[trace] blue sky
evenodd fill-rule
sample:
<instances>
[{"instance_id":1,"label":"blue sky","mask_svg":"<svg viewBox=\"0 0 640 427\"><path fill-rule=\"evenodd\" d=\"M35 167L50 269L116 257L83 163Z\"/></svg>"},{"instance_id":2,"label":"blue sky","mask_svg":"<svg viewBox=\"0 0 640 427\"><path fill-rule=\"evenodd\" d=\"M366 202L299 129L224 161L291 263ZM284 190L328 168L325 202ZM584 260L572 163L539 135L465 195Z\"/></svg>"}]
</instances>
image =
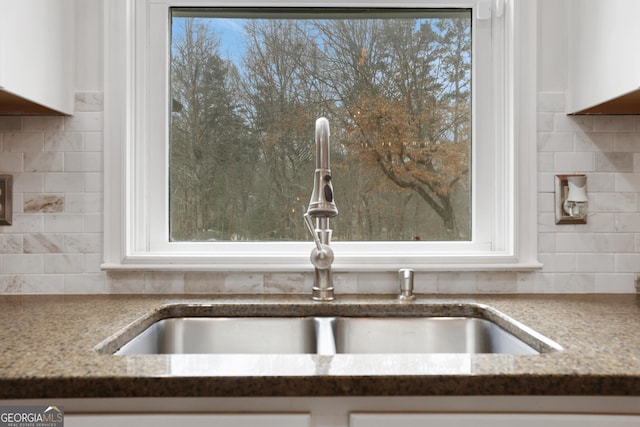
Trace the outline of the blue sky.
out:
<instances>
[{"instance_id":1,"label":"blue sky","mask_svg":"<svg viewBox=\"0 0 640 427\"><path fill-rule=\"evenodd\" d=\"M200 20L206 25L217 35L220 42L220 53L223 58L231 60L238 65L246 50L246 44L244 38L244 26L245 20L236 18L204 18ZM183 33L183 27L182 22L187 18L174 17L172 31L174 37L180 37Z\"/></svg>"}]
</instances>

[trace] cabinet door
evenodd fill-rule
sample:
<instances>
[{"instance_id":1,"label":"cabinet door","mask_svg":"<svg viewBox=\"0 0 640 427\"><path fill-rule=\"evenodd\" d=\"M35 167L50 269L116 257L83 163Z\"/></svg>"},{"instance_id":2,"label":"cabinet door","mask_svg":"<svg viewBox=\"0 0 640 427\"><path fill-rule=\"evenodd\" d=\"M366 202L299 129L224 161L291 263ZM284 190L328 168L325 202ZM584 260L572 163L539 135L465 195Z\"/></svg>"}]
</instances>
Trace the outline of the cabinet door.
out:
<instances>
[{"instance_id":1,"label":"cabinet door","mask_svg":"<svg viewBox=\"0 0 640 427\"><path fill-rule=\"evenodd\" d=\"M541 427L636 427L640 426L640 416L596 415L548 414L422 414L418 413L408 414L386 414L364 413L351 413L350 418L350 427L446 427Z\"/></svg>"},{"instance_id":2,"label":"cabinet door","mask_svg":"<svg viewBox=\"0 0 640 427\"><path fill-rule=\"evenodd\" d=\"M82 427L86 426L99 427L110 427L114 426L123 427L217 427L310 427L310 414L165 414L120 414L116 415L105 414L103 415L66 415L64 421L66 427Z\"/></svg>"}]
</instances>

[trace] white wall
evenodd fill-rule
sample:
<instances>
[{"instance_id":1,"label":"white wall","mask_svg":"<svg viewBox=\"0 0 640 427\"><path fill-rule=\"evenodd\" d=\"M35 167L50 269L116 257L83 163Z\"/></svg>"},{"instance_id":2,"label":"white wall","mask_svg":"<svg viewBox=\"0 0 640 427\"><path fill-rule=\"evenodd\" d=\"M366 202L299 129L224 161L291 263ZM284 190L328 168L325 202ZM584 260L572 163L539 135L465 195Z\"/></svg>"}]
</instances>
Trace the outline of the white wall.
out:
<instances>
[{"instance_id":1,"label":"white wall","mask_svg":"<svg viewBox=\"0 0 640 427\"><path fill-rule=\"evenodd\" d=\"M99 270L102 254L102 118L102 48L101 0L77 0L78 48L76 114L70 118L0 117L0 172L14 175L14 225L0 228L0 293L243 292L259 293L310 292L312 274L132 273L107 274ZM640 270L640 116L570 117L565 115L566 62L565 0L539 0L538 137L539 254L545 265L543 271L531 273L458 273L420 274L416 279L416 291L421 292L633 292L635 272ZM589 178L590 212L587 225L554 225L553 178L556 173L586 173ZM390 274L336 274L336 292L396 292L396 275Z\"/></svg>"}]
</instances>

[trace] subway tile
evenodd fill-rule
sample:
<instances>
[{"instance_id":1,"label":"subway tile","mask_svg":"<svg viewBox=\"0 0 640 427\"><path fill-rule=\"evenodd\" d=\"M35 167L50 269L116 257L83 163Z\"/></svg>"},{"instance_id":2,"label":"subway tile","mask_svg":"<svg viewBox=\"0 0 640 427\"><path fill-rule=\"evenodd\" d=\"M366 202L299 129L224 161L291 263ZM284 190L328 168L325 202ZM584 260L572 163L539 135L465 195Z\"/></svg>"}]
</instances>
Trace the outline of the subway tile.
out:
<instances>
[{"instance_id":1,"label":"subway tile","mask_svg":"<svg viewBox=\"0 0 640 427\"><path fill-rule=\"evenodd\" d=\"M104 188L103 179L103 173L99 172L99 173L90 172L84 174L85 192L103 192Z\"/></svg>"},{"instance_id":2,"label":"subway tile","mask_svg":"<svg viewBox=\"0 0 640 427\"><path fill-rule=\"evenodd\" d=\"M44 273L49 274L80 273L84 273L84 256L81 254L44 254Z\"/></svg>"},{"instance_id":3,"label":"subway tile","mask_svg":"<svg viewBox=\"0 0 640 427\"><path fill-rule=\"evenodd\" d=\"M102 92L85 92L81 93L76 93L75 98L75 112L95 112L103 110L103 99L104 97Z\"/></svg>"},{"instance_id":4,"label":"subway tile","mask_svg":"<svg viewBox=\"0 0 640 427\"><path fill-rule=\"evenodd\" d=\"M84 215L84 232L89 233L102 233L104 225L103 214L101 213L89 213Z\"/></svg>"},{"instance_id":5,"label":"subway tile","mask_svg":"<svg viewBox=\"0 0 640 427\"><path fill-rule=\"evenodd\" d=\"M44 231L56 233L78 233L84 231L84 215L80 214L53 214L44 216Z\"/></svg>"},{"instance_id":6,"label":"subway tile","mask_svg":"<svg viewBox=\"0 0 640 427\"><path fill-rule=\"evenodd\" d=\"M65 117L65 131L81 132L102 131L103 129L103 116L102 112L78 112L73 116L69 117Z\"/></svg>"},{"instance_id":7,"label":"subway tile","mask_svg":"<svg viewBox=\"0 0 640 427\"><path fill-rule=\"evenodd\" d=\"M22 172L24 169L24 153L19 153L3 152L0 155L0 169L3 173Z\"/></svg>"},{"instance_id":8,"label":"subway tile","mask_svg":"<svg viewBox=\"0 0 640 427\"><path fill-rule=\"evenodd\" d=\"M25 116L23 120L23 129L31 131L35 130L46 131L62 131L64 126L64 118L57 116Z\"/></svg>"},{"instance_id":9,"label":"subway tile","mask_svg":"<svg viewBox=\"0 0 640 427\"><path fill-rule=\"evenodd\" d=\"M557 252L564 253L571 252L569 253L586 252L595 252L595 238L594 233L579 233L556 233L556 248Z\"/></svg>"},{"instance_id":10,"label":"subway tile","mask_svg":"<svg viewBox=\"0 0 640 427\"><path fill-rule=\"evenodd\" d=\"M595 274L571 273L559 273L555 275L553 288L554 292L565 293L591 293L595 292Z\"/></svg>"},{"instance_id":11,"label":"subway tile","mask_svg":"<svg viewBox=\"0 0 640 427\"><path fill-rule=\"evenodd\" d=\"M555 213L555 193L538 193L537 199L538 205L538 213L547 212L545 213L553 212Z\"/></svg>"},{"instance_id":12,"label":"subway tile","mask_svg":"<svg viewBox=\"0 0 640 427\"><path fill-rule=\"evenodd\" d=\"M85 253L84 256L85 261L84 264L84 273L94 274L98 274L102 273L101 266L103 262L103 257L102 252L98 253Z\"/></svg>"},{"instance_id":13,"label":"subway tile","mask_svg":"<svg viewBox=\"0 0 640 427\"><path fill-rule=\"evenodd\" d=\"M621 233L640 233L640 213L615 213L615 231Z\"/></svg>"},{"instance_id":14,"label":"subway tile","mask_svg":"<svg viewBox=\"0 0 640 427\"><path fill-rule=\"evenodd\" d=\"M24 275L23 282L23 294L64 294L64 275L58 274L30 274Z\"/></svg>"},{"instance_id":15,"label":"subway tile","mask_svg":"<svg viewBox=\"0 0 640 427\"><path fill-rule=\"evenodd\" d=\"M358 292L361 293L386 294L390 294L398 293L399 289L399 285L397 273L391 272L372 273L362 272L358 274Z\"/></svg>"},{"instance_id":16,"label":"subway tile","mask_svg":"<svg viewBox=\"0 0 640 427\"><path fill-rule=\"evenodd\" d=\"M546 233L538 233L538 250L539 254L544 253L554 253L556 249L555 233Z\"/></svg>"},{"instance_id":17,"label":"subway tile","mask_svg":"<svg viewBox=\"0 0 640 427\"><path fill-rule=\"evenodd\" d=\"M51 152L71 152L82 151L84 148L83 134L76 132L45 132L44 139L44 150Z\"/></svg>"},{"instance_id":18,"label":"subway tile","mask_svg":"<svg viewBox=\"0 0 640 427\"><path fill-rule=\"evenodd\" d=\"M475 293L477 290L477 273L471 272L444 272L438 274L438 292L447 294L466 293Z\"/></svg>"},{"instance_id":19,"label":"subway tile","mask_svg":"<svg viewBox=\"0 0 640 427\"><path fill-rule=\"evenodd\" d=\"M23 275L19 274L0 274L0 294L22 294L23 279Z\"/></svg>"},{"instance_id":20,"label":"subway tile","mask_svg":"<svg viewBox=\"0 0 640 427\"><path fill-rule=\"evenodd\" d=\"M24 235L24 253L30 254L43 253L62 253L64 244L64 235L57 233L32 233Z\"/></svg>"},{"instance_id":21,"label":"subway tile","mask_svg":"<svg viewBox=\"0 0 640 427\"><path fill-rule=\"evenodd\" d=\"M542 172L537 174L537 192L548 192L553 193L555 190L555 173Z\"/></svg>"},{"instance_id":22,"label":"subway tile","mask_svg":"<svg viewBox=\"0 0 640 427\"><path fill-rule=\"evenodd\" d=\"M602 152L609 152L613 151L614 143L614 133L574 133L574 151L579 152L587 152L591 151Z\"/></svg>"},{"instance_id":23,"label":"subway tile","mask_svg":"<svg viewBox=\"0 0 640 427\"><path fill-rule=\"evenodd\" d=\"M434 294L438 292L438 274L434 272L430 273L426 272L416 272L414 278L414 293L419 294ZM347 293L355 293L353 292L344 292Z\"/></svg>"},{"instance_id":24,"label":"subway tile","mask_svg":"<svg viewBox=\"0 0 640 427\"><path fill-rule=\"evenodd\" d=\"M588 180L587 185L587 193L598 192L612 192L616 191L615 186L615 181L616 173L612 172L594 172L587 175Z\"/></svg>"},{"instance_id":25,"label":"subway tile","mask_svg":"<svg viewBox=\"0 0 640 427\"><path fill-rule=\"evenodd\" d=\"M629 156L628 153L623 153L618 152L614 153L594 153L595 172L633 172L633 156Z\"/></svg>"},{"instance_id":26,"label":"subway tile","mask_svg":"<svg viewBox=\"0 0 640 427\"><path fill-rule=\"evenodd\" d=\"M264 289L264 275L261 273L248 273L232 272L226 274L224 278L224 288L226 292L233 293L262 293Z\"/></svg>"},{"instance_id":27,"label":"subway tile","mask_svg":"<svg viewBox=\"0 0 640 427\"><path fill-rule=\"evenodd\" d=\"M113 271L107 273L106 284L106 289L108 293L117 294L140 294L144 293L144 272L126 271Z\"/></svg>"},{"instance_id":28,"label":"subway tile","mask_svg":"<svg viewBox=\"0 0 640 427\"><path fill-rule=\"evenodd\" d=\"M17 116L0 116L0 131L6 131L8 130L13 131L22 130L23 117Z\"/></svg>"},{"instance_id":29,"label":"subway tile","mask_svg":"<svg viewBox=\"0 0 640 427\"><path fill-rule=\"evenodd\" d=\"M553 153L545 152L539 153L537 155L537 168L538 172L554 172L554 158L555 158Z\"/></svg>"},{"instance_id":30,"label":"subway tile","mask_svg":"<svg viewBox=\"0 0 640 427\"><path fill-rule=\"evenodd\" d=\"M543 132L537 134L537 148L538 152L570 152L574 151L574 133L566 132L555 133L551 132Z\"/></svg>"},{"instance_id":31,"label":"subway tile","mask_svg":"<svg viewBox=\"0 0 640 427\"><path fill-rule=\"evenodd\" d=\"M541 293L541 294L553 292L554 279L555 275L539 272L518 272L517 287L518 293Z\"/></svg>"},{"instance_id":32,"label":"subway tile","mask_svg":"<svg viewBox=\"0 0 640 427\"><path fill-rule=\"evenodd\" d=\"M633 192L637 193L640 192L640 173L622 173L615 175L615 190L621 192Z\"/></svg>"},{"instance_id":33,"label":"subway tile","mask_svg":"<svg viewBox=\"0 0 640 427\"><path fill-rule=\"evenodd\" d=\"M589 211L594 212L626 213L635 212L637 211L637 197L635 193L589 193Z\"/></svg>"},{"instance_id":34,"label":"subway tile","mask_svg":"<svg viewBox=\"0 0 640 427\"><path fill-rule=\"evenodd\" d=\"M600 293L634 293L634 275L622 273L623 274L599 274L595 276L595 292Z\"/></svg>"},{"instance_id":35,"label":"subway tile","mask_svg":"<svg viewBox=\"0 0 640 427\"><path fill-rule=\"evenodd\" d=\"M614 254L602 253L594 253L586 254L578 253L576 256L576 271L583 273L613 273L615 270L615 263Z\"/></svg>"},{"instance_id":36,"label":"subway tile","mask_svg":"<svg viewBox=\"0 0 640 427\"><path fill-rule=\"evenodd\" d=\"M555 114L553 113L537 112L537 128L538 132L554 132L554 122Z\"/></svg>"},{"instance_id":37,"label":"subway tile","mask_svg":"<svg viewBox=\"0 0 640 427\"><path fill-rule=\"evenodd\" d=\"M102 250L102 233L68 233L64 235L64 251L68 253L100 253Z\"/></svg>"},{"instance_id":38,"label":"subway tile","mask_svg":"<svg viewBox=\"0 0 640 427\"><path fill-rule=\"evenodd\" d=\"M574 253L567 254L555 253L543 254L545 253L539 253L539 260L543 265L543 270L545 273L576 272L576 254Z\"/></svg>"},{"instance_id":39,"label":"subway tile","mask_svg":"<svg viewBox=\"0 0 640 427\"><path fill-rule=\"evenodd\" d=\"M620 253L615 255L615 271L619 273L640 273L640 253L634 253L632 254L628 253Z\"/></svg>"},{"instance_id":40,"label":"subway tile","mask_svg":"<svg viewBox=\"0 0 640 427\"><path fill-rule=\"evenodd\" d=\"M64 154L65 162L65 172L101 172L103 167L102 157L102 153L96 152L67 152Z\"/></svg>"},{"instance_id":41,"label":"subway tile","mask_svg":"<svg viewBox=\"0 0 640 427\"><path fill-rule=\"evenodd\" d=\"M23 234L0 234L0 254L16 254L23 253Z\"/></svg>"},{"instance_id":42,"label":"subway tile","mask_svg":"<svg viewBox=\"0 0 640 427\"><path fill-rule=\"evenodd\" d=\"M97 274L64 274L64 294L103 294L107 293L106 278L104 273Z\"/></svg>"},{"instance_id":43,"label":"subway tile","mask_svg":"<svg viewBox=\"0 0 640 427\"><path fill-rule=\"evenodd\" d=\"M184 293L184 273L180 272L146 272L144 275L144 293L149 294L180 294Z\"/></svg>"},{"instance_id":44,"label":"subway tile","mask_svg":"<svg viewBox=\"0 0 640 427\"><path fill-rule=\"evenodd\" d=\"M185 293L198 294L202 294L219 293L224 291L224 274L217 272L185 272L184 277L184 283Z\"/></svg>"},{"instance_id":45,"label":"subway tile","mask_svg":"<svg viewBox=\"0 0 640 427\"><path fill-rule=\"evenodd\" d=\"M614 135L614 151L618 152L637 153L640 149L640 133L622 133Z\"/></svg>"},{"instance_id":46,"label":"subway tile","mask_svg":"<svg viewBox=\"0 0 640 427\"><path fill-rule=\"evenodd\" d=\"M264 276L264 293L305 293L305 278L303 273L266 273Z\"/></svg>"},{"instance_id":47,"label":"subway tile","mask_svg":"<svg viewBox=\"0 0 640 427\"><path fill-rule=\"evenodd\" d=\"M103 195L100 193L69 193L65 195L65 211L71 213L98 213L102 212L103 200Z\"/></svg>"},{"instance_id":48,"label":"subway tile","mask_svg":"<svg viewBox=\"0 0 640 427\"><path fill-rule=\"evenodd\" d=\"M21 213L19 214L14 214L13 217L12 225L8 226L0 226L0 232L12 234L20 234L37 233L43 231L43 214L25 214Z\"/></svg>"},{"instance_id":49,"label":"subway tile","mask_svg":"<svg viewBox=\"0 0 640 427\"><path fill-rule=\"evenodd\" d=\"M8 152L43 152L44 142L43 132L4 132L2 136L3 147L3 151Z\"/></svg>"},{"instance_id":50,"label":"subway tile","mask_svg":"<svg viewBox=\"0 0 640 427\"><path fill-rule=\"evenodd\" d=\"M14 215L17 214L23 213L23 202L24 198L23 196L24 194L20 192L16 192L14 188L13 199L13 211Z\"/></svg>"},{"instance_id":51,"label":"subway tile","mask_svg":"<svg viewBox=\"0 0 640 427\"><path fill-rule=\"evenodd\" d=\"M18 192L31 193L36 193L43 192L44 185L43 182L43 174L39 173L18 173L13 175L13 186L14 194Z\"/></svg>"},{"instance_id":52,"label":"subway tile","mask_svg":"<svg viewBox=\"0 0 640 427\"><path fill-rule=\"evenodd\" d=\"M85 175L80 173L46 173L44 176L44 192L80 193L85 191Z\"/></svg>"},{"instance_id":53,"label":"subway tile","mask_svg":"<svg viewBox=\"0 0 640 427\"><path fill-rule=\"evenodd\" d=\"M94 151L97 152L103 152L103 132L84 132L84 152L90 152Z\"/></svg>"},{"instance_id":54,"label":"subway tile","mask_svg":"<svg viewBox=\"0 0 640 427\"><path fill-rule=\"evenodd\" d=\"M45 213L59 213L64 211L64 195L56 194L26 193L24 196L24 213L36 213L40 212Z\"/></svg>"},{"instance_id":55,"label":"subway tile","mask_svg":"<svg viewBox=\"0 0 640 427\"><path fill-rule=\"evenodd\" d=\"M518 285L517 280L517 272L479 272L476 277L476 286L477 292L484 293L516 293Z\"/></svg>"},{"instance_id":56,"label":"subway tile","mask_svg":"<svg viewBox=\"0 0 640 427\"><path fill-rule=\"evenodd\" d=\"M64 157L63 153L53 152L48 152L32 153L28 152L24 154L24 172L62 172L64 168Z\"/></svg>"},{"instance_id":57,"label":"subway tile","mask_svg":"<svg viewBox=\"0 0 640 427\"><path fill-rule=\"evenodd\" d=\"M567 232L569 229L574 230L574 226L570 225L562 225L560 226L556 224L555 216L555 212L542 212L537 214L537 219L538 233L554 233L558 231L558 227Z\"/></svg>"},{"instance_id":58,"label":"subway tile","mask_svg":"<svg viewBox=\"0 0 640 427\"><path fill-rule=\"evenodd\" d=\"M595 233L594 235L596 252L601 253L630 252L634 252L634 235L630 233Z\"/></svg>"},{"instance_id":59,"label":"subway tile","mask_svg":"<svg viewBox=\"0 0 640 427\"><path fill-rule=\"evenodd\" d=\"M554 132L589 132L593 130L593 116L568 116L563 113L554 113Z\"/></svg>"},{"instance_id":60,"label":"subway tile","mask_svg":"<svg viewBox=\"0 0 640 427\"><path fill-rule=\"evenodd\" d=\"M593 118L593 128L594 132L634 132L634 122L632 116L610 116L604 115L602 116L598 116Z\"/></svg>"},{"instance_id":61,"label":"subway tile","mask_svg":"<svg viewBox=\"0 0 640 427\"><path fill-rule=\"evenodd\" d=\"M554 164L554 168L557 173L568 173L589 172L594 170L594 154L590 152L578 153L571 153L559 152L555 153Z\"/></svg>"},{"instance_id":62,"label":"subway tile","mask_svg":"<svg viewBox=\"0 0 640 427\"><path fill-rule=\"evenodd\" d=\"M43 256L39 254L3 254L2 273L15 274L19 273L26 274L40 274L44 272Z\"/></svg>"}]
</instances>

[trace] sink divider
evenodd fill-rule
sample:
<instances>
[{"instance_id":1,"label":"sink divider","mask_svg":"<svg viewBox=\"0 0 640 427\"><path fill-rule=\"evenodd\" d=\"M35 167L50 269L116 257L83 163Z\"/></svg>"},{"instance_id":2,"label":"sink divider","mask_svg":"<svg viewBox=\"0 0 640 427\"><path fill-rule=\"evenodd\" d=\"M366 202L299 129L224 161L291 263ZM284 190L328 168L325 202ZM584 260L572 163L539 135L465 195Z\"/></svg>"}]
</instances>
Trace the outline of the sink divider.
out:
<instances>
[{"instance_id":1,"label":"sink divider","mask_svg":"<svg viewBox=\"0 0 640 427\"><path fill-rule=\"evenodd\" d=\"M317 355L336 355L336 349L334 333L335 317L314 317L314 322L317 341Z\"/></svg>"}]
</instances>

